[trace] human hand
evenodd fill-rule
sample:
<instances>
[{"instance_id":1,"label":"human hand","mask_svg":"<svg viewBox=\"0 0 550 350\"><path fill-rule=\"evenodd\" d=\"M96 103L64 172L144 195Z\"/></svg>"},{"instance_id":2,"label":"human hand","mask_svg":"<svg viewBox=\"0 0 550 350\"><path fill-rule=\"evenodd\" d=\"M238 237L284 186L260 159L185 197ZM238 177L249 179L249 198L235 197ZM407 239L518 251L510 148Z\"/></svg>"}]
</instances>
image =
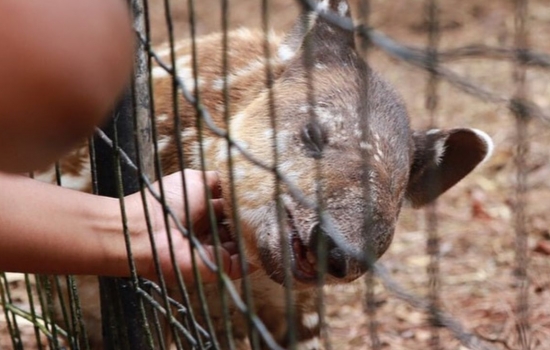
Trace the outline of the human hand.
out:
<instances>
[{"instance_id":1,"label":"human hand","mask_svg":"<svg viewBox=\"0 0 550 350\"><path fill-rule=\"evenodd\" d=\"M187 193L189 218L195 235L203 244L204 250L210 261L215 263L215 247L212 243L212 227L205 195L206 187L210 191L212 199L210 201L217 224L223 217L223 201L220 188L218 175L214 172L205 172L206 184L203 180L203 172L187 169L184 172ZM162 205L147 191L147 202L151 219L152 232L159 261L160 267L168 283L176 283L176 273L171 260L171 249L175 254L175 258L185 281L194 281L190 241L179 231L172 217L168 219L168 228L166 227ZM127 197L132 250L137 269L139 275L151 279L158 279L148 232L144 216L141 194L137 193ZM167 176L162 179L165 201L180 222L187 228L188 221L186 217L182 173L178 172ZM232 242L228 232L219 224L218 230L223 244L218 248L223 265L223 270L230 278L235 279L242 277L242 273L235 242ZM194 253L195 261L203 282L212 282L216 280L218 274L212 271L201 258L195 248ZM154 185L159 189L159 182Z\"/></svg>"}]
</instances>

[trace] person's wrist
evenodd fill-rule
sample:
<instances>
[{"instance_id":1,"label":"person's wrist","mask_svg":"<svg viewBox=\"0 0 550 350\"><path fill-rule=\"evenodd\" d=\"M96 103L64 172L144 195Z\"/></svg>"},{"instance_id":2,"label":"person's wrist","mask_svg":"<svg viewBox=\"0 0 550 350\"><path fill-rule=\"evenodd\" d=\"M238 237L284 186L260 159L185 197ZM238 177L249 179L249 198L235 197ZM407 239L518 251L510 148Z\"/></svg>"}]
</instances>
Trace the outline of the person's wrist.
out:
<instances>
[{"instance_id":1,"label":"person's wrist","mask_svg":"<svg viewBox=\"0 0 550 350\"><path fill-rule=\"evenodd\" d=\"M127 251L124 234L123 224L119 199L116 198L102 197L100 220L101 220L100 227L97 228L101 233L99 237L104 255L102 261L104 267L101 271L105 271L104 275L117 276L128 276L130 271L129 267ZM133 220L135 209L132 209L131 206L126 206L126 216L129 228L131 227L129 223Z\"/></svg>"},{"instance_id":2,"label":"person's wrist","mask_svg":"<svg viewBox=\"0 0 550 350\"><path fill-rule=\"evenodd\" d=\"M145 277L149 276L153 268L152 251L149 233L150 226L154 233L156 222L156 211L157 209L154 205L153 200L146 193L147 207L149 221L146 219L145 210L141 193L135 193L125 198L127 223L131 247L132 256L138 274ZM129 266L127 260L126 264Z\"/></svg>"}]
</instances>

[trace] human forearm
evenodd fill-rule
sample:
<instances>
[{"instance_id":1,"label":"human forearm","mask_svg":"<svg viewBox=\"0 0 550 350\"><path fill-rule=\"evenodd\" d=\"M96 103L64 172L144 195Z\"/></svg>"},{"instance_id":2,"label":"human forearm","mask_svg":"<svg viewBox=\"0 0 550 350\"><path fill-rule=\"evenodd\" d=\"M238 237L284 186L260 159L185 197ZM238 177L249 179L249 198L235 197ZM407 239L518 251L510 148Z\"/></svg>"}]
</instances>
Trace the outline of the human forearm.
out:
<instances>
[{"instance_id":1,"label":"human forearm","mask_svg":"<svg viewBox=\"0 0 550 350\"><path fill-rule=\"evenodd\" d=\"M0 173L0 271L57 274L87 274L119 277L128 276L130 272L123 232L121 211L118 199L91 195L43 183L19 176ZM173 266L170 251L176 252L178 266L187 281L194 278L189 242L178 230L170 218L170 231L165 227L163 211L159 203L148 195L148 206L159 265L167 281L173 284L176 280L176 274ZM200 171L186 170L187 195L189 200L189 211L196 235L208 243L211 230L204 190L210 188L215 199L210 201L218 220L223 216L223 201L220 197L217 174L210 172L206 173L207 184L202 183L203 175ZM125 207L133 257L138 275L151 279L157 279L157 269L154 264L153 253L144 214L144 208L141 195L137 193L124 198ZM165 199L180 222L186 224L183 192L182 173L174 173L163 178ZM224 271L232 278L239 278L241 274L236 248L229 235L225 235L224 242L220 248ZM217 275L197 256L196 263L204 281L214 281ZM205 243L204 248L210 260L214 261L214 247Z\"/></svg>"},{"instance_id":2,"label":"human forearm","mask_svg":"<svg viewBox=\"0 0 550 350\"><path fill-rule=\"evenodd\" d=\"M116 199L95 196L61 188L22 177L0 173L0 270L6 271L44 273L126 275L128 270L123 236L121 232L120 210Z\"/></svg>"}]
</instances>

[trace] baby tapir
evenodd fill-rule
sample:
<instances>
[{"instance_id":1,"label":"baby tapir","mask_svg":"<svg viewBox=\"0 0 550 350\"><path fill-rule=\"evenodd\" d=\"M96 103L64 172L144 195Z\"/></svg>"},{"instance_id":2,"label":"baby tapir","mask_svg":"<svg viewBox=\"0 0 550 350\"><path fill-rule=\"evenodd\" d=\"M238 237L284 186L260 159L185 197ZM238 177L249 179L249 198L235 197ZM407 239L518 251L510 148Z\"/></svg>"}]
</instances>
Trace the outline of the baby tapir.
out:
<instances>
[{"instance_id":1,"label":"baby tapir","mask_svg":"<svg viewBox=\"0 0 550 350\"><path fill-rule=\"evenodd\" d=\"M325 246L323 284L348 283L365 273L366 266L357 261L350 251L368 252L377 259L385 252L391 242L400 208L406 201L416 208L429 203L468 174L490 154L492 142L485 133L472 129L412 131L405 107L397 93L370 68L355 48L354 35L314 13L305 13L287 36L242 29L228 33L227 74L224 80L222 34L213 34L197 40L197 80L194 79L191 45L185 41L176 46L176 72L189 92L199 91L201 102L219 128L228 131L239 147L269 167L275 167L302 195L301 200L284 181L277 193L274 173L259 167L234 147L229 153L227 142L205 126L199 144L199 133L196 128L197 111L181 97L178 114L182 124L181 136L187 167L201 169L201 148L206 168L220 172L231 228L238 224L232 221L232 206L236 204L247 260L261 268L250 277L255 311L280 347L287 347L289 342L285 301L285 266L290 266L289 273L292 279L296 340L298 349L318 349L320 327L313 289L318 283L318 243L322 235ZM179 170L174 130L171 75L160 66L153 69L159 153L165 175ZM205 286L210 312L221 348L228 348L217 286ZM231 337L239 347L246 348L248 331L246 319L231 305ZM318 11L331 11L342 17L351 17L347 1L331 0L317 3ZM82 299L85 314L100 313L96 301ZM230 187L229 156L233 162L234 187ZM320 217L320 210L330 218L330 227ZM76 187L82 190L89 186L88 181L80 181ZM289 253L289 264L283 264L284 247ZM168 50L159 53L164 62L169 62ZM278 216L276 192L284 214ZM318 204L318 210L304 204L304 200ZM198 304L198 300L191 287L191 299ZM267 76L268 69L272 77L272 87ZM80 288L97 288L88 283ZM232 190L237 203L230 201ZM225 123L226 107L230 122Z\"/></svg>"}]
</instances>

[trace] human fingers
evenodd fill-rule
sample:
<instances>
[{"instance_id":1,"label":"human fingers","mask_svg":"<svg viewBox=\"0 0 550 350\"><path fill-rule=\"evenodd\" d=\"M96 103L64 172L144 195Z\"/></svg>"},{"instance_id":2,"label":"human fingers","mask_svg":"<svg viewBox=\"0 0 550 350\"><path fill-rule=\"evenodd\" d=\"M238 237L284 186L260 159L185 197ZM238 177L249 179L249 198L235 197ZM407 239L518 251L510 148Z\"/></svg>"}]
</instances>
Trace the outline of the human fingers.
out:
<instances>
[{"instance_id":1,"label":"human fingers","mask_svg":"<svg viewBox=\"0 0 550 350\"><path fill-rule=\"evenodd\" d=\"M221 242L223 243L233 241L233 236L232 238L231 232L228 225L223 223L218 225L218 232L220 239Z\"/></svg>"},{"instance_id":2,"label":"human fingers","mask_svg":"<svg viewBox=\"0 0 550 350\"><path fill-rule=\"evenodd\" d=\"M211 229L210 226L206 228L200 226L193 231L202 244L209 245L215 245L214 234L214 230ZM232 241L232 237L227 226L228 225L218 224L216 233L219 238L219 240L222 244L228 242Z\"/></svg>"},{"instance_id":3,"label":"human fingers","mask_svg":"<svg viewBox=\"0 0 550 350\"><path fill-rule=\"evenodd\" d=\"M188 187L191 187L198 191L204 191L205 188L209 188L212 196L212 198L220 198L221 194L220 183L220 179L218 173L214 171L207 171L203 172L198 170L190 169L185 169L184 174Z\"/></svg>"},{"instance_id":4,"label":"human fingers","mask_svg":"<svg viewBox=\"0 0 550 350\"><path fill-rule=\"evenodd\" d=\"M210 188L212 198L221 198L222 194L219 175L217 172L211 171L207 171L206 173L205 171L206 185L209 189Z\"/></svg>"},{"instance_id":5,"label":"human fingers","mask_svg":"<svg viewBox=\"0 0 550 350\"><path fill-rule=\"evenodd\" d=\"M231 247L222 245L219 250L222 272L232 279L237 279L242 278L242 271L238 254L234 253ZM197 265L198 270L204 283L211 283L217 281L218 277L217 271L213 271L197 252L194 253L198 256L195 260ZM203 246L205 252L210 262L215 263L215 246ZM183 269L189 270L190 266L184 266Z\"/></svg>"},{"instance_id":6,"label":"human fingers","mask_svg":"<svg viewBox=\"0 0 550 350\"><path fill-rule=\"evenodd\" d=\"M222 242L221 244L226 251L231 255L239 254L238 253L238 246L236 242L232 241L225 241L227 242Z\"/></svg>"},{"instance_id":7,"label":"human fingers","mask_svg":"<svg viewBox=\"0 0 550 350\"><path fill-rule=\"evenodd\" d=\"M225 216L224 207L224 200L220 198L216 198L218 199L212 199L211 202L213 211L217 220L217 221L221 221L224 217Z\"/></svg>"}]
</instances>

